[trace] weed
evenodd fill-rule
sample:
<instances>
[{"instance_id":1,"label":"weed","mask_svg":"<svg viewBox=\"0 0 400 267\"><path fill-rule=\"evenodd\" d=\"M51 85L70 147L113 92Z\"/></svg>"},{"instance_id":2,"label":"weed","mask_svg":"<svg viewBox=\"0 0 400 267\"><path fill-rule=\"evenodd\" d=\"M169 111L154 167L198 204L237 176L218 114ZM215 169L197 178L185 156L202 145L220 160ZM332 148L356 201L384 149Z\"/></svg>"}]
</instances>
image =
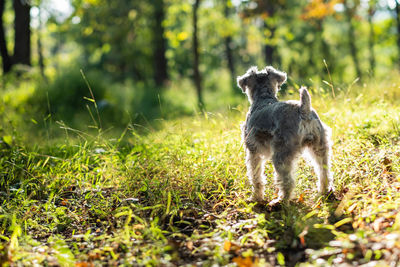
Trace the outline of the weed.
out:
<instances>
[{"instance_id":1,"label":"weed","mask_svg":"<svg viewBox=\"0 0 400 267\"><path fill-rule=\"evenodd\" d=\"M0 261L7 265L45 265L78 266L124 264L131 265L180 265L197 263L204 265L237 263L240 267L254 264L263 265L326 264L357 263L361 264L373 261L389 264L399 256L400 159L398 106L394 98L379 99L373 88L354 87L346 93L336 91L334 97L314 95L313 104L319 111L323 121L333 128L333 167L337 200L331 201L316 195L316 177L311 168L301 160L297 175L296 200L279 210L245 201L250 193L250 186L247 182L243 149L240 140L239 122L243 120L245 107L241 106L219 113L202 113L192 117L158 121L157 131L149 124L145 126L129 125L122 133L78 130L60 121L61 133L45 141L32 141L18 134L18 125L1 132L0 155ZM268 177L266 191L267 200L272 200L276 195L272 180L273 170L269 163L265 170ZM385 95L392 95L394 86L387 88ZM100 122L94 110L94 122Z\"/></svg>"}]
</instances>

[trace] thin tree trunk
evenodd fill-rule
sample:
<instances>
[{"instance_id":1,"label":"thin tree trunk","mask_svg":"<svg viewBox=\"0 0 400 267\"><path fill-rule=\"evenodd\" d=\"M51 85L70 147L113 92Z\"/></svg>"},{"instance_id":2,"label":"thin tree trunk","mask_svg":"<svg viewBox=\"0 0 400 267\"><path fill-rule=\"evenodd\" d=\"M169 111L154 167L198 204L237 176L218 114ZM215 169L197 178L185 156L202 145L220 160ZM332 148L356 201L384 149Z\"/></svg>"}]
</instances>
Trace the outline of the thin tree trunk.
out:
<instances>
[{"instance_id":1,"label":"thin tree trunk","mask_svg":"<svg viewBox=\"0 0 400 267\"><path fill-rule=\"evenodd\" d=\"M397 37L398 55L398 59L399 69L400 67L400 4L398 0L396 0L396 9L395 7L396 15L396 21L397 33Z\"/></svg>"},{"instance_id":2,"label":"thin tree trunk","mask_svg":"<svg viewBox=\"0 0 400 267\"><path fill-rule=\"evenodd\" d=\"M247 49L248 41L247 37L248 35L248 25L246 22L245 24L243 20L240 20L240 33L239 51L245 51L246 56L250 59L249 54ZM248 61L244 61L244 57L241 56L236 59L240 61L239 65L243 65L249 62ZM243 91L237 88L239 92L241 92Z\"/></svg>"},{"instance_id":3,"label":"thin tree trunk","mask_svg":"<svg viewBox=\"0 0 400 267\"><path fill-rule=\"evenodd\" d=\"M348 40L351 57L352 57L357 76L361 79L362 79L362 74L357 54L357 49L355 41L355 33L354 26L352 22L352 17L354 13L349 7L347 1L344 1L343 3L345 7L348 26Z\"/></svg>"},{"instance_id":4,"label":"thin tree trunk","mask_svg":"<svg viewBox=\"0 0 400 267\"><path fill-rule=\"evenodd\" d=\"M41 75L44 80L46 81L45 70L44 60L43 53L42 42L42 38L41 34L42 32L42 28L41 11L40 6L38 6L38 11L39 9L38 15L39 25L37 33L38 59L39 66Z\"/></svg>"},{"instance_id":5,"label":"thin tree trunk","mask_svg":"<svg viewBox=\"0 0 400 267\"><path fill-rule=\"evenodd\" d=\"M204 108L204 103L203 101L202 92L201 75L199 69L199 52L198 31L198 9L200 2L200 0L195 0L194 4L193 5L193 50L194 60L193 65L194 77L194 81L197 93L198 99L198 105L201 110L205 109Z\"/></svg>"},{"instance_id":6,"label":"thin tree trunk","mask_svg":"<svg viewBox=\"0 0 400 267\"><path fill-rule=\"evenodd\" d=\"M225 45L226 56L228 65L228 68L230 72L232 78L235 78L235 69L233 55L231 47L232 41L232 40L231 36L227 36L224 41Z\"/></svg>"},{"instance_id":7,"label":"thin tree trunk","mask_svg":"<svg viewBox=\"0 0 400 267\"><path fill-rule=\"evenodd\" d=\"M374 11L372 6L369 7L368 13L369 33L369 40L368 44L369 48L369 59L371 76L374 77L375 71L375 62L374 43L375 35L374 31L372 17L373 19ZM370 5L372 5L371 2Z\"/></svg>"},{"instance_id":8,"label":"thin tree trunk","mask_svg":"<svg viewBox=\"0 0 400 267\"><path fill-rule=\"evenodd\" d=\"M163 0L154 0L154 9L155 23L153 32L154 36L154 46L155 44L154 52L154 80L156 85L160 87L164 85L168 78L167 64L166 53L167 42L164 36L165 28L164 30L163 22L165 17L164 2Z\"/></svg>"},{"instance_id":9,"label":"thin tree trunk","mask_svg":"<svg viewBox=\"0 0 400 267\"><path fill-rule=\"evenodd\" d=\"M275 46L274 46L270 44L265 44L264 48L264 52L265 60L267 65L272 65L277 62L275 62ZM275 34L275 27L269 27L269 26L265 21L264 24L264 28L269 31L271 32L270 39L273 39Z\"/></svg>"},{"instance_id":10,"label":"thin tree trunk","mask_svg":"<svg viewBox=\"0 0 400 267\"><path fill-rule=\"evenodd\" d=\"M5 32L3 22L3 17L5 6L5 0L0 0L0 53L2 58L2 62L3 74L4 74L8 73L11 69L12 65L12 61L10 56L8 52L6 40L5 36Z\"/></svg>"},{"instance_id":11,"label":"thin tree trunk","mask_svg":"<svg viewBox=\"0 0 400 267\"><path fill-rule=\"evenodd\" d=\"M270 65L279 64L280 60L279 56L277 52L276 45L269 44L267 43L264 47L264 53L266 64ZM263 8L267 13L268 17L274 17L276 13L279 3L276 1L259 1L263 4ZM264 20L264 28L265 30L270 32L270 36L268 38L272 40L273 40L275 36L275 32L277 28L274 24L270 25L267 20Z\"/></svg>"},{"instance_id":12,"label":"thin tree trunk","mask_svg":"<svg viewBox=\"0 0 400 267\"><path fill-rule=\"evenodd\" d=\"M31 65L31 45L30 38L31 34L30 25L30 6L28 0L13 0L13 5L15 13L15 19L14 23L15 33L15 39L13 61L14 64L20 64Z\"/></svg>"},{"instance_id":13,"label":"thin tree trunk","mask_svg":"<svg viewBox=\"0 0 400 267\"><path fill-rule=\"evenodd\" d=\"M323 19L321 19L317 21L316 36L320 45L320 52L322 57L322 61L319 57L318 61L318 65L319 67L322 71L322 73L328 74L328 70L323 62L324 59L330 69L333 69L335 64L334 60L331 55L330 52L329 45L325 40L323 36L324 27L324 23Z\"/></svg>"},{"instance_id":14,"label":"thin tree trunk","mask_svg":"<svg viewBox=\"0 0 400 267\"><path fill-rule=\"evenodd\" d=\"M239 93L240 91L236 89L236 79L235 66L232 49L231 47L232 41L232 37L229 35L224 38L225 49L227 61L227 63L231 78L231 86L234 92L235 92ZM228 2L228 0L224 0L224 14L226 19L228 19L230 14L230 10Z\"/></svg>"}]
</instances>

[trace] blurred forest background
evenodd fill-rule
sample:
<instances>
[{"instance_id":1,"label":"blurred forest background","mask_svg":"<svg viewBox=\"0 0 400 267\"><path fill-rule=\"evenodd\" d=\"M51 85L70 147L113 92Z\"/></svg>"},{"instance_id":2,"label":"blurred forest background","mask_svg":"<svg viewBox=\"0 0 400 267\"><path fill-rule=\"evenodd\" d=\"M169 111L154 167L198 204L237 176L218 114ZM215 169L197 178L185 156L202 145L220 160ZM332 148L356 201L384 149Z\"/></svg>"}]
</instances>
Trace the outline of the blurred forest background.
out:
<instances>
[{"instance_id":1,"label":"blurred forest background","mask_svg":"<svg viewBox=\"0 0 400 267\"><path fill-rule=\"evenodd\" d=\"M272 65L287 72L289 77L288 86L283 88L284 93L293 93L299 84L305 84L322 93L328 93L353 84L373 79L383 79L389 75L397 75L400 64L400 2L393 0L384 1L366 0L273 0L269 1L255 0L158 0L142 1L120 0L0 0L0 10L1 92L3 101L0 111L3 120L10 124L25 123L41 126L60 121L76 126L87 118L92 121L94 127L123 126L131 122L141 122L159 118L169 118L193 113L202 109L210 111L225 109L244 102L244 97L236 86L236 76L242 74L251 65L263 66ZM29 116L15 116L6 110L8 105L18 112Z\"/></svg>"}]
</instances>

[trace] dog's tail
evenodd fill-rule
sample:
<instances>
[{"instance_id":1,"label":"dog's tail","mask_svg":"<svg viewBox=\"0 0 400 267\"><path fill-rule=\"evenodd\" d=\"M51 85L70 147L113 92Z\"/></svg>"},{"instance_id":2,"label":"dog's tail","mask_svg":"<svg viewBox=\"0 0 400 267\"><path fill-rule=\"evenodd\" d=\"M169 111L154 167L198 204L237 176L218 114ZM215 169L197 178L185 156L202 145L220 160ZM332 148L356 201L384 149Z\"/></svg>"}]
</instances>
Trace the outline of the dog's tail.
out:
<instances>
[{"instance_id":1,"label":"dog's tail","mask_svg":"<svg viewBox=\"0 0 400 267\"><path fill-rule=\"evenodd\" d=\"M307 115L310 113L311 109L311 98L306 88L307 87L301 87L300 90L300 110L303 115Z\"/></svg>"}]
</instances>

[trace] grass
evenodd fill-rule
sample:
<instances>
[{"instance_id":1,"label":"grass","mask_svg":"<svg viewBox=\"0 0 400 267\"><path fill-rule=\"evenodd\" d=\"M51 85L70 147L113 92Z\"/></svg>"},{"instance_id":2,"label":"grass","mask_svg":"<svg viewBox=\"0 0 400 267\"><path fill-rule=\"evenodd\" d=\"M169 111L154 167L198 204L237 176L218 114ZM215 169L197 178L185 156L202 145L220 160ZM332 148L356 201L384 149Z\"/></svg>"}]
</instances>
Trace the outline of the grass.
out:
<instances>
[{"instance_id":1,"label":"grass","mask_svg":"<svg viewBox=\"0 0 400 267\"><path fill-rule=\"evenodd\" d=\"M246 180L243 148L240 142L239 124L244 118L247 107L242 106L219 113L208 113L166 121L160 121L158 127L132 125L120 133L88 132L66 128L60 138L28 139L14 126L5 126L0 144L0 261L4 266L25 265L94 266L99 265L145 265L149 266L235 264L242 266L260 265L313 266L337 265L341 263L360 264L372 262L385 266L398 262L400 255L400 145L399 140L400 128L398 88L397 82L388 84L374 84L337 91L335 98L314 90L312 103L324 122L333 129L333 167L337 200L332 201L316 196L316 177L312 170L304 161L300 161L297 173L296 198L291 204L278 210L246 201L250 194L250 187ZM267 181L266 194L267 200L272 200L277 194L271 178L274 172L269 163L266 168ZM298 94L289 91L288 98L298 98Z\"/></svg>"}]
</instances>

